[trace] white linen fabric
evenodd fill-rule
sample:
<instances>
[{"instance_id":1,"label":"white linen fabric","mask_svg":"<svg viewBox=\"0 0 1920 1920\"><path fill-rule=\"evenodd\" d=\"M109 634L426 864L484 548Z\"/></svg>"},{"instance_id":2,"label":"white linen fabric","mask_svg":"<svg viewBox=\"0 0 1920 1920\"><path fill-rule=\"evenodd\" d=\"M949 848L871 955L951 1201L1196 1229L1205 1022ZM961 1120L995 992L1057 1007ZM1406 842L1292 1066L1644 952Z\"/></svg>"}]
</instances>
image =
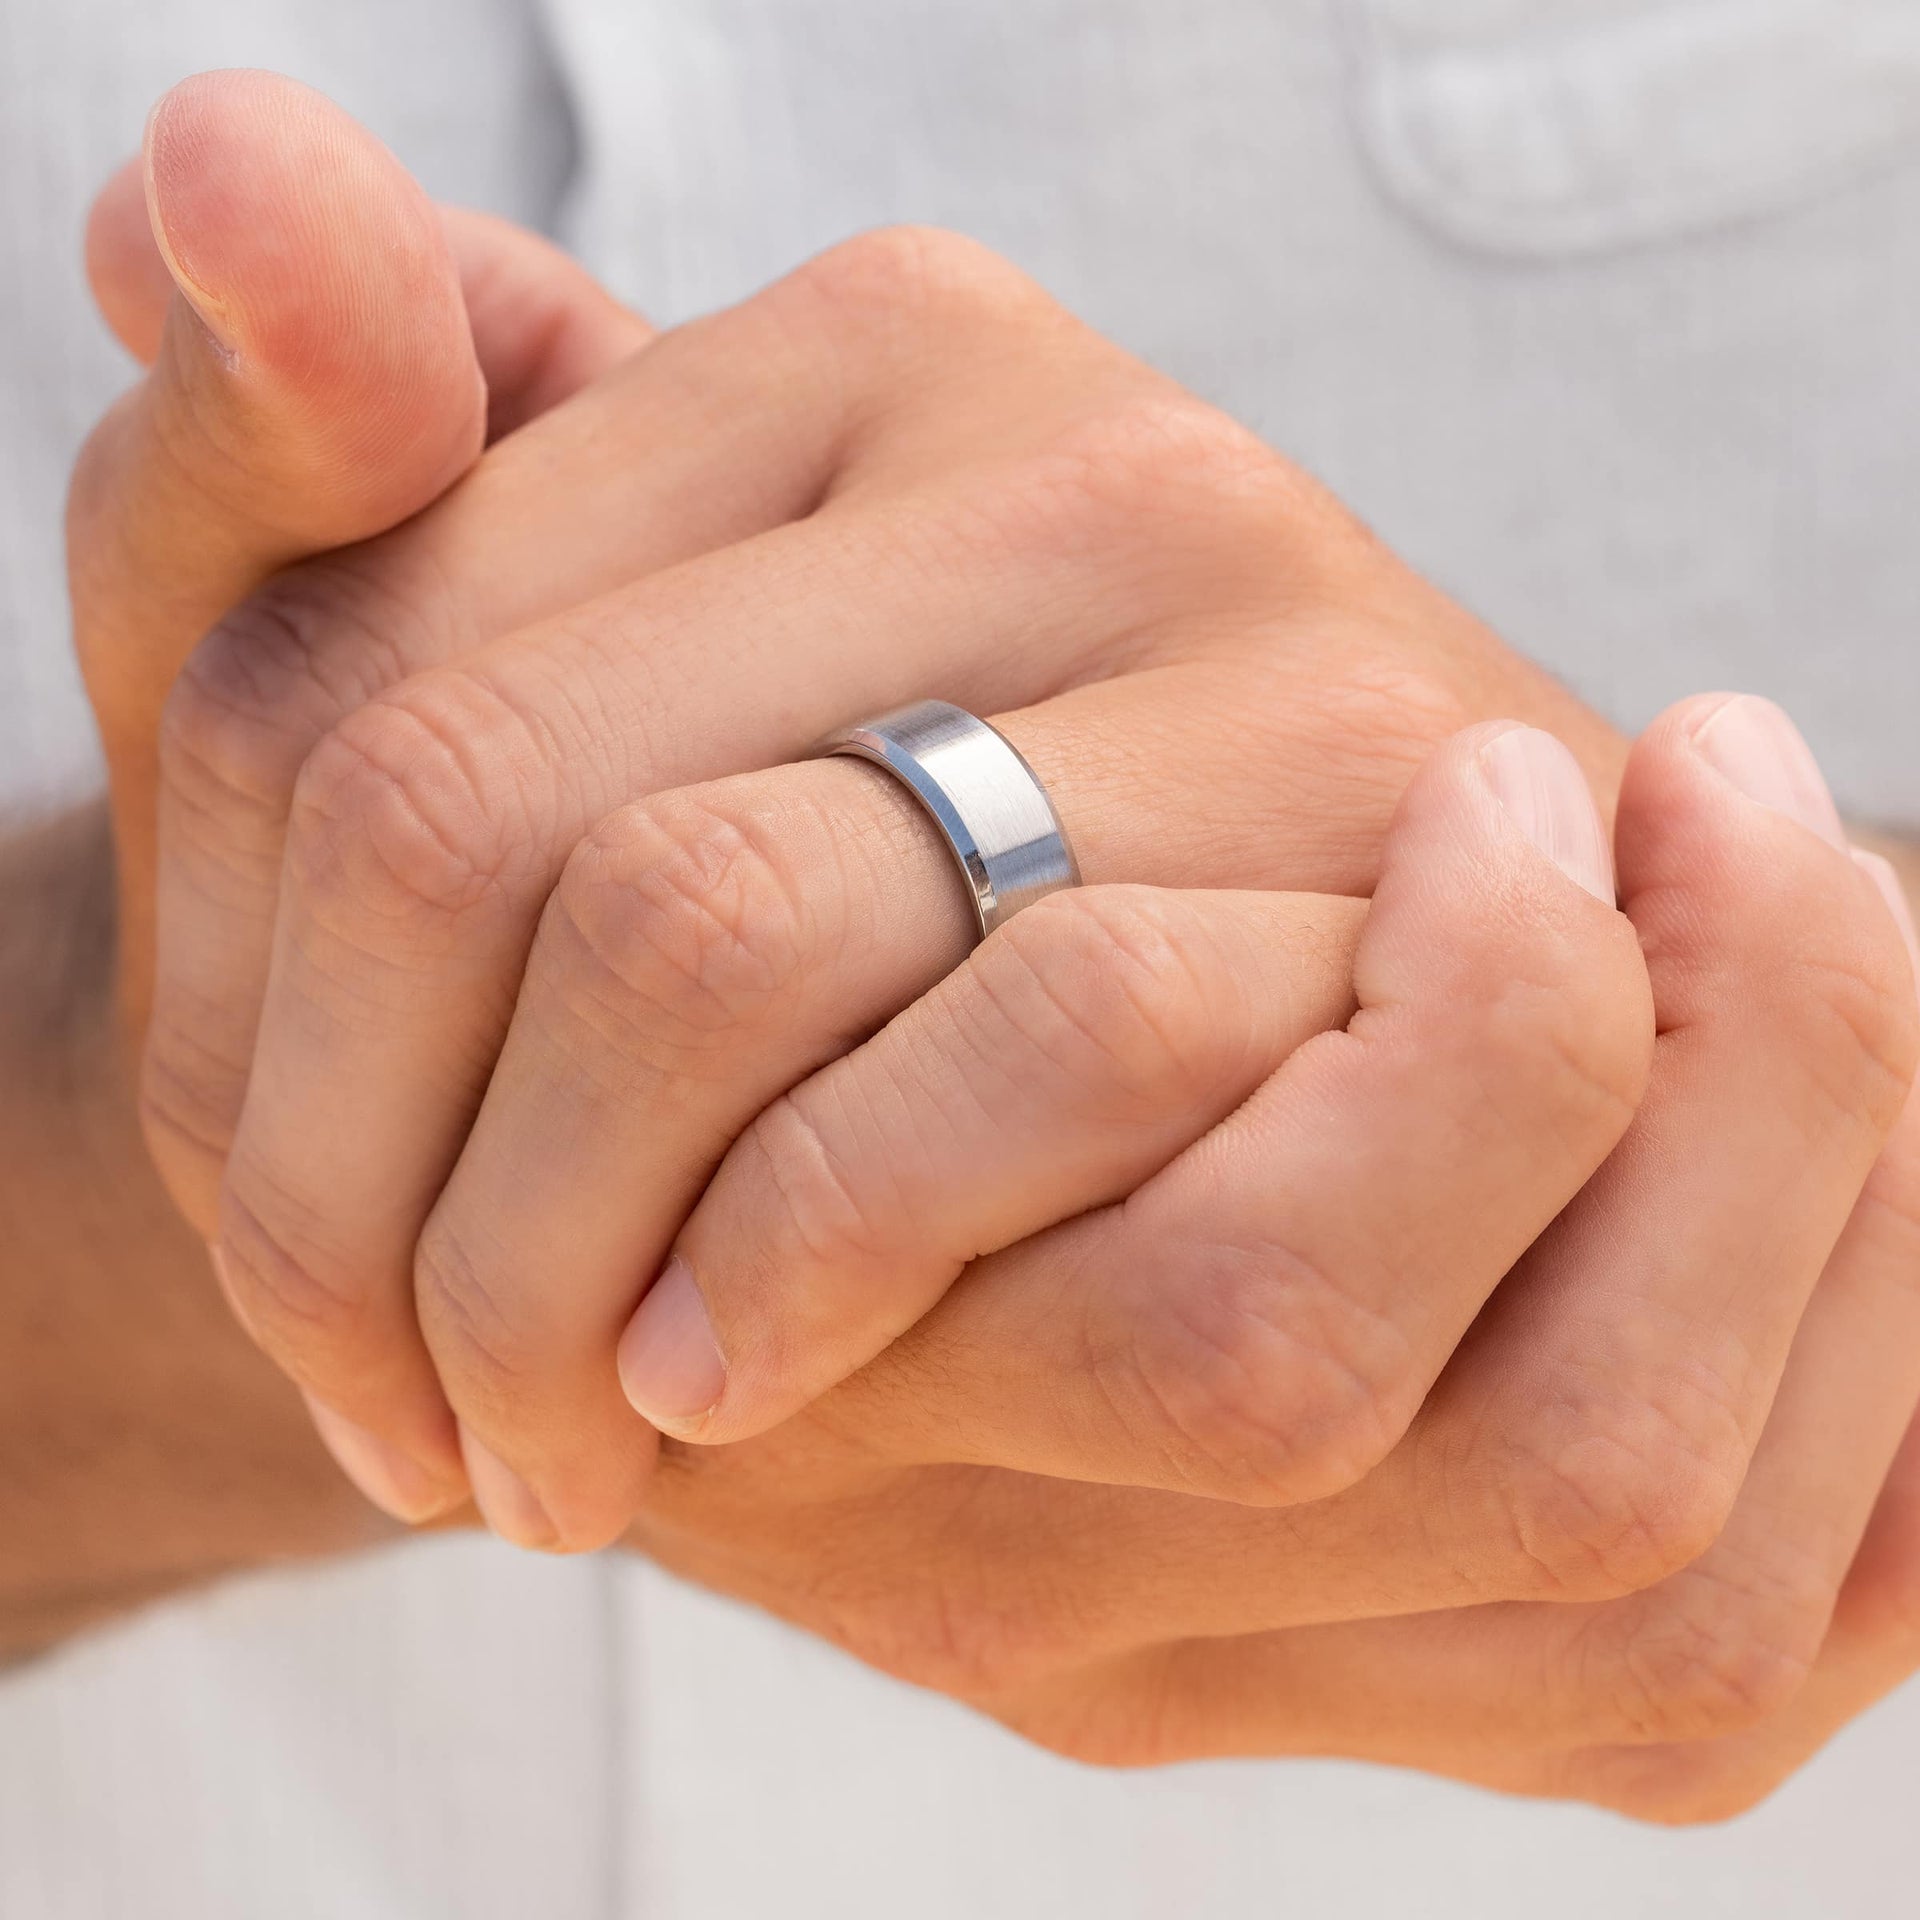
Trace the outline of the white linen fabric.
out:
<instances>
[{"instance_id":1,"label":"white linen fabric","mask_svg":"<svg viewBox=\"0 0 1920 1920\"><path fill-rule=\"evenodd\" d=\"M1419 563L1625 725L1710 684L1767 691L1795 710L1855 813L1920 827L1915 420L1920 418L1920 32L1903 0L955 0L0 0L0 809L85 791L96 763L65 645L58 539L61 482L79 436L127 373L88 309L77 262L83 208L165 84L203 65L268 64L321 86L381 131L435 191L549 226L661 321L741 296L816 248L870 224L907 218L962 227L1019 260L1084 315L1305 459ZM1909 1911L1920 1855L1911 1809L1920 1690L1872 1714L1768 1808L1727 1831L1672 1836L1361 1767L1228 1764L1117 1778L1081 1772L747 1613L619 1560L546 1566L478 1541L436 1541L311 1575L250 1580L81 1643L0 1687L0 1914L11 1920L416 1920L657 1920L1189 1914L1796 1920Z\"/></svg>"}]
</instances>

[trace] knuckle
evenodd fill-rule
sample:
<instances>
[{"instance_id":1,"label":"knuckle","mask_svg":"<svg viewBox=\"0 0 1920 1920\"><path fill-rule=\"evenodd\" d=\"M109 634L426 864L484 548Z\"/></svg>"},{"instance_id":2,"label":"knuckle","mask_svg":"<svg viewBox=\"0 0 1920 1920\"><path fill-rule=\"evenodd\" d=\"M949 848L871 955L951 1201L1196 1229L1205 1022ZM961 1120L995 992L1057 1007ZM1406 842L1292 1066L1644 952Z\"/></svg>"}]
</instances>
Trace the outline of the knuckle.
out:
<instances>
[{"instance_id":1,"label":"knuckle","mask_svg":"<svg viewBox=\"0 0 1920 1920\"><path fill-rule=\"evenodd\" d=\"M673 794L635 803L608 817L574 850L549 908L548 946L569 1009L593 1032L629 1050L640 1035L652 1053L699 1054L776 1007L801 974L811 944L812 920L801 884L769 823L748 810L731 811L691 794Z\"/></svg>"},{"instance_id":2,"label":"knuckle","mask_svg":"<svg viewBox=\"0 0 1920 1920\"><path fill-rule=\"evenodd\" d=\"M268 1218L286 1210L265 1204L262 1181L241 1169L229 1177L221 1195L219 1212L223 1281L236 1312L252 1338L300 1380L326 1372L330 1359L351 1349L360 1332L365 1303L345 1281L333 1277L314 1240L282 1226L271 1225Z\"/></svg>"},{"instance_id":3,"label":"knuckle","mask_svg":"<svg viewBox=\"0 0 1920 1920\"><path fill-rule=\"evenodd\" d=\"M444 1380L459 1379L463 1401L507 1422L522 1398L535 1361L527 1331L504 1308L498 1287L489 1281L490 1263L458 1227L435 1213L423 1231L415 1252L413 1281L415 1304L422 1331Z\"/></svg>"},{"instance_id":4,"label":"knuckle","mask_svg":"<svg viewBox=\"0 0 1920 1920\"><path fill-rule=\"evenodd\" d=\"M526 729L503 701L465 673L446 671L422 675L349 714L318 742L302 768L294 791L288 833L288 869L316 914L403 923L457 919L499 895L514 877L541 857L537 800L520 766Z\"/></svg>"},{"instance_id":5,"label":"knuckle","mask_svg":"<svg viewBox=\"0 0 1920 1920\"><path fill-rule=\"evenodd\" d=\"M1046 299L1026 276L986 246L961 234L930 226L901 223L860 233L829 248L801 269L796 280L861 335L882 333L904 344L930 323L947 325L1002 317L1032 308Z\"/></svg>"},{"instance_id":6,"label":"knuckle","mask_svg":"<svg viewBox=\"0 0 1920 1920\"><path fill-rule=\"evenodd\" d=\"M1632 1608L1615 1646L1602 1655L1609 1712L1634 1740L1679 1742L1720 1738L1755 1730L1788 1708L1809 1679L1824 1637L1834 1592L1810 1566L1784 1581L1778 1574L1735 1581L1704 1564L1683 1574Z\"/></svg>"},{"instance_id":7,"label":"knuckle","mask_svg":"<svg viewBox=\"0 0 1920 1920\"><path fill-rule=\"evenodd\" d=\"M1089 1364L1117 1415L1163 1456L1187 1490L1250 1505L1296 1504L1330 1496L1360 1482L1399 1443L1416 1413L1421 1392L1404 1336L1388 1318L1354 1300L1301 1255L1278 1245L1213 1244L1185 1250L1146 1312L1129 1311L1097 1333Z\"/></svg>"},{"instance_id":8,"label":"knuckle","mask_svg":"<svg viewBox=\"0 0 1920 1920\"><path fill-rule=\"evenodd\" d=\"M1191 940L1191 924L1162 892L1128 887L1100 887L1053 894L1011 920L977 956L973 975L998 1027L1011 1031L1023 1053L1087 1096L1104 1117L1149 1122L1206 1099L1221 1077L1219 1034L1233 1029L1232 998L1237 984L1229 968L1206 965L1206 953Z\"/></svg>"},{"instance_id":9,"label":"knuckle","mask_svg":"<svg viewBox=\"0 0 1920 1920\"><path fill-rule=\"evenodd\" d=\"M1619 1403L1600 1414L1574 1413L1570 1438L1557 1421L1553 1438L1522 1442L1504 1497L1523 1576L1519 1598L1539 1591L1556 1598L1609 1599L1644 1591L1689 1567L1721 1537L1744 1477L1748 1458L1745 1437L1722 1388L1697 1384L1687 1395L1684 1413L1671 1411L1652 1398Z\"/></svg>"},{"instance_id":10,"label":"knuckle","mask_svg":"<svg viewBox=\"0 0 1920 1920\"><path fill-rule=\"evenodd\" d=\"M1094 508L1100 522L1136 528L1144 523L1173 529L1228 520L1238 529L1251 517L1268 533L1296 508L1310 485L1257 437L1229 417L1175 389L1153 386L1077 423L1057 437L1029 474L1029 495L1053 493Z\"/></svg>"},{"instance_id":11,"label":"knuckle","mask_svg":"<svg viewBox=\"0 0 1920 1920\"><path fill-rule=\"evenodd\" d=\"M1141 591L1176 604L1203 590L1211 603L1254 578L1269 587L1281 554L1291 591L1303 593L1337 564L1355 538L1315 484L1238 423L1179 391L1149 385L1058 430L1038 449L1022 455L973 497L974 516L962 522L992 548L1111 568L1122 559L1137 572Z\"/></svg>"},{"instance_id":12,"label":"knuckle","mask_svg":"<svg viewBox=\"0 0 1920 1920\"><path fill-rule=\"evenodd\" d=\"M745 1140L760 1162L777 1217L761 1230L770 1246L797 1248L816 1271L869 1268L899 1248L904 1206L902 1192L890 1181L878 1182L864 1164L855 1165L813 1110L813 1103L790 1090L765 1109L749 1130Z\"/></svg>"}]
</instances>

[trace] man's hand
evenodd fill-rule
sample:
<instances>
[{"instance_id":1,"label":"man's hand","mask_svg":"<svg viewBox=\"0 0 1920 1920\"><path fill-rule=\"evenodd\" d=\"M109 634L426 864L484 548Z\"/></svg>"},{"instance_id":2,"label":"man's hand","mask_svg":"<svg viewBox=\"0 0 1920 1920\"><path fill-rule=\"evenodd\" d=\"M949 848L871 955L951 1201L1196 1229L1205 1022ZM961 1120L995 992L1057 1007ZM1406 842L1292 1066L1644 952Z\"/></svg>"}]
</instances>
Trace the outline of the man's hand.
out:
<instances>
[{"instance_id":1,"label":"man's hand","mask_svg":"<svg viewBox=\"0 0 1920 1920\"><path fill-rule=\"evenodd\" d=\"M281 575L196 654L171 708L149 1117L177 1194L226 1238L241 1312L332 1415L336 1441L392 1506L423 1511L459 1496L464 1456L501 1531L568 1545L608 1537L642 1495L655 1551L1048 1736L1128 1722L1193 1635L1223 1650L1222 1678L1152 1716L1185 1731L1154 1750L1411 1751L1421 1728L1361 1714L1330 1733L1251 1715L1230 1663L1256 1675L1272 1628L1470 1602L1661 1595L1571 1650L1524 1621L1513 1644L1577 1675L1550 1730L1491 1701L1473 1773L1563 1745L1726 1724L1725 1702L1641 1686L1649 1645L1698 1632L1690 1593L1774 1589L1774 1517L1808 1579L1791 1623L1815 1642L1914 1399L1902 1345L1861 1374L1858 1301L1803 1352L1794 1331L1892 1124L1912 1061L1912 981L1893 929L1794 739L1749 702L1678 715L1629 789L1621 877L1655 965L1664 1044L1628 1143L1440 1373L1474 1311L1627 1127L1645 1067L1606 948L1624 929L1591 895L1499 894L1479 967L1421 969L1469 940L1497 809L1489 739L1461 748L1409 797L1401 833L1485 803L1449 919L1411 860L1382 892L1359 960L1363 1020L1281 1069L1210 1162L1205 1101L1139 1202L1006 1248L811 1416L751 1443L672 1452L664 1475L612 1379L611 1340L716 1162L762 1109L948 970L962 943L917 821L855 768L799 768L665 792L785 758L849 715L932 690L995 709L1062 801L1090 876L1212 889L1370 891L1411 769L1461 720L1503 712L1548 720L1606 773L1619 745L1261 448L1092 339L996 262L937 236L886 236L847 247L749 306L660 342L606 383L501 444L445 502L387 539ZM1837 1259L1897 1278L1911 1166L1892 1153ZM728 1329L725 1267L691 1238L676 1327ZM925 1462L958 1459L1306 1505L1280 1512ZM1774 1407L1819 1422L1838 1391L1859 1419L1809 1452L1792 1419L1776 1444L1790 1487L1761 1472ZM937 1054L943 1004L1001 1006L991 942L921 1018ZM1120 961L1098 886L1038 923L1107 943L1088 980ZM1446 1155L1447 1135L1516 1148L1512 1180ZM1718 1539L1727 1549L1705 1588L1662 1592L1675 1567ZM1434 1294L1394 1286L1417 1246L1434 1259ZM646 1308L628 1379L646 1397ZM1603 991L1565 998L1598 954Z\"/></svg>"},{"instance_id":2,"label":"man's hand","mask_svg":"<svg viewBox=\"0 0 1920 1920\"><path fill-rule=\"evenodd\" d=\"M988 712L1028 704L1006 724L1068 808L1089 879L1365 894L1389 815L1414 766L1462 721L1493 714L1548 721L1605 773L1620 751L1608 730L1393 561L1315 486L1229 423L1084 331L1011 270L963 242L908 233L853 242L740 309L669 336L494 449L448 497L391 536L279 574L195 651L169 702L161 762L157 971L144 1074L155 1154L190 1218L221 1245L241 1314L309 1392L389 1505L414 1517L458 1501L476 1460L506 1531L551 1487L567 1545L615 1536L645 1487L653 1440L619 1393L610 1342L722 1152L763 1106L947 972L965 951L946 882L908 811L848 765L798 770L766 793L673 791L794 757L832 723L933 688ZM652 1112L624 1114L603 1151L645 1129L645 1182L630 1170L540 1252L565 1270L524 1392L494 1393L451 1293L430 1282L424 1328L414 1305L415 1253L474 1121L528 963L540 981L599 859L640 906L681 896L697 948L702 890L730 867L729 848L821 863L871 852L798 935L842 944L818 966L798 947L758 1018L738 1018L711 1061L660 1058ZM810 845L757 849L737 807L784 810ZM110 518L76 525L76 556L122 544ZM546 939L538 923L572 859Z\"/></svg>"}]
</instances>

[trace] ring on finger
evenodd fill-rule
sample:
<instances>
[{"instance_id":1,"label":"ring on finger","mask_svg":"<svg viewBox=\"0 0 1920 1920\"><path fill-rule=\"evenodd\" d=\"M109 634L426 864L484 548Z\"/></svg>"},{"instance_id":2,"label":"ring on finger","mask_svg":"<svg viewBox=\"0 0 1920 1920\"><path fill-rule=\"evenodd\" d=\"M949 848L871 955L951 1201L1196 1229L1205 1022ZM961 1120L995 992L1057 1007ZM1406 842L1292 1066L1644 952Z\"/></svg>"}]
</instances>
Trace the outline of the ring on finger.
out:
<instances>
[{"instance_id":1,"label":"ring on finger","mask_svg":"<svg viewBox=\"0 0 1920 1920\"><path fill-rule=\"evenodd\" d=\"M904 785L936 824L967 884L980 938L1046 895L1081 884L1073 850L1042 782L1018 750L990 724L949 703L926 699L836 731L814 749L817 756L848 755L880 767Z\"/></svg>"}]
</instances>

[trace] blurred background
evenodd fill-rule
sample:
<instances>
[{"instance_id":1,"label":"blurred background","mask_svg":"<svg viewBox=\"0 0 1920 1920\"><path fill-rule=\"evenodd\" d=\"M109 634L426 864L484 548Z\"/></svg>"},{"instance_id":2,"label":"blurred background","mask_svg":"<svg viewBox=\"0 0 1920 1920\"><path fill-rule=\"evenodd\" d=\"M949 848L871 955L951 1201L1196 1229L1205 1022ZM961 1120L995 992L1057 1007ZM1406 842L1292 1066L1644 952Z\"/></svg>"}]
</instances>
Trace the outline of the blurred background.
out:
<instances>
[{"instance_id":1,"label":"blurred background","mask_svg":"<svg viewBox=\"0 0 1920 1920\"><path fill-rule=\"evenodd\" d=\"M0 808L26 813L92 790L98 765L64 637L59 494L74 448L131 371L88 306L79 263L84 209L169 83L204 66L266 65L325 90L387 139L434 193L543 227L663 324L738 297L848 232L902 218L962 228L1013 257L1093 323L1238 415L1324 477L1413 561L1626 727L1694 688L1731 683L1776 697L1798 717L1856 817L1920 827L1915 423L1920 411L1920 19L1901 0L1216 0L283 0L0 0ZM251 1577L90 1638L0 1682L0 1913L23 1920L509 1917L1236 1915L1869 1917L1908 1911L1920 1876L1920 1695L1897 1696L1759 1813L1724 1831L1668 1834L1354 1766L1230 1764L1127 1777L1089 1774L630 1560L550 1564L466 1538L423 1542L317 1573Z\"/></svg>"}]
</instances>

